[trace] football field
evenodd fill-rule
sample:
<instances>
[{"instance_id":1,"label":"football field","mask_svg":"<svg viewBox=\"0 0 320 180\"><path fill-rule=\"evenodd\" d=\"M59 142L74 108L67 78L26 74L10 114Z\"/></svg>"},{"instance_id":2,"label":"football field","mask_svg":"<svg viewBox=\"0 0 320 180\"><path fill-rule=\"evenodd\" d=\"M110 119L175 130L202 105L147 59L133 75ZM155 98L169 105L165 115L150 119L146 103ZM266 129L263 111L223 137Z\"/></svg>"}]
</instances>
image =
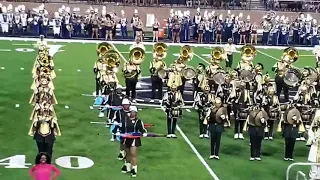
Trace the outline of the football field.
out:
<instances>
[{"instance_id":1,"label":"football field","mask_svg":"<svg viewBox=\"0 0 320 180\"><path fill-rule=\"evenodd\" d=\"M110 142L111 135L108 128L98 124L90 124L90 122L103 122L105 118L98 118L98 110L90 108L94 100L92 96L86 96L82 94L92 94L95 89L93 66L97 58L96 47L98 43L76 40L78 41L56 40L56 42L49 41L50 48L55 52L54 56L55 70L57 77L54 81L56 97L59 103L55 107L62 136L57 138L54 148L53 161L62 171L61 180L119 180L132 179L126 174L122 174L120 170L124 163L116 159L119 152L119 142ZM209 139L199 139L198 116L196 112L190 108L183 111L183 119L179 120L178 139L154 138L143 138L141 147L138 152L138 180L171 180L175 179L194 180L208 180L212 179L231 180L280 180L285 179L285 171L290 163L283 161L284 147L284 141L280 134L276 133L274 141L263 141L262 154L262 162L249 162L250 153L249 138L245 132L245 140L233 140L233 128L225 130L222 136L220 160L209 160L210 148ZM31 72L38 50L34 47L35 41L29 41L14 39L10 41L0 38L0 143L0 180L23 180L28 179L28 170L34 163L37 150L34 140L27 134L31 124L29 118L33 108L28 102L33 92L30 88L33 81ZM166 115L160 107L154 107L138 106L140 110L138 116L146 123L155 125L147 130L152 133L166 134ZM264 63L265 72L269 72L273 76L271 68L282 55L284 47L257 47L257 55L253 63ZM194 57L188 65L196 67L200 63L207 65L210 61L211 47L201 46L193 47ZM309 48L299 49L300 59L293 65L300 68L307 66L315 66L314 56ZM303 142L297 142L295 150L295 162L306 162L309 150ZM152 59L152 43L146 43L146 60L141 66L143 79L149 77L149 63ZM178 57L181 46L177 44L168 44L168 54L165 60L168 66ZM115 49L122 53L121 65L128 59L130 42L119 42L114 43ZM141 94L150 92L149 85L141 81L138 85ZM236 53L234 59L234 68L240 58L240 54ZM124 80L120 70L117 76L124 87ZM290 179L295 179L295 168ZM308 173L308 168L303 168L304 173Z\"/></svg>"}]
</instances>

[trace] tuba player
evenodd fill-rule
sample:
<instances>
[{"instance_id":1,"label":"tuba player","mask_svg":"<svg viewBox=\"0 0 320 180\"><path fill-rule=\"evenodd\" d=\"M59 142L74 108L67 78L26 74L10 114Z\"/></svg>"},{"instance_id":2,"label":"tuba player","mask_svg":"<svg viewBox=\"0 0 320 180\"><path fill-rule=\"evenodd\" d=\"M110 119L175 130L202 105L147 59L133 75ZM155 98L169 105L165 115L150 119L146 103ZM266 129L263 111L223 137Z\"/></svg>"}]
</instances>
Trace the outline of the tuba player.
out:
<instances>
[{"instance_id":1,"label":"tuba player","mask_svg":"<svg viewBox=\"0 0 320 180\"><path fill-rule=\"evenodd\" d=\"M166 67L166 66L165 62L160 59L156 57L155 57L151 63L150 64L151 81L152 83L152 100L149 102L154 102L154 99L158 98L160 99L163 95L163 83L162 79L158 76L157 72L161 69L165 69ZM158 96L156 96L156 89L158 92Z\"/></svg>"},{"instance_id":2,"label":"tuba player","mask_svg":"<svg viewBox=\"0 0 320 180\"><path fill-rule=\"evenodd\" d=\"M177 137L175 133L178 117L179 118L182 114L181 106L182 108L184 105L184 101L182 97L182 94L177 90L178 86L176 84L172 84L170 87L170 91L166 92L162 100L162 105L166 107L166 109L165 111L167 115L167 125L168 133L167 138L177 138Z\"/></svg>"}]
</instances>

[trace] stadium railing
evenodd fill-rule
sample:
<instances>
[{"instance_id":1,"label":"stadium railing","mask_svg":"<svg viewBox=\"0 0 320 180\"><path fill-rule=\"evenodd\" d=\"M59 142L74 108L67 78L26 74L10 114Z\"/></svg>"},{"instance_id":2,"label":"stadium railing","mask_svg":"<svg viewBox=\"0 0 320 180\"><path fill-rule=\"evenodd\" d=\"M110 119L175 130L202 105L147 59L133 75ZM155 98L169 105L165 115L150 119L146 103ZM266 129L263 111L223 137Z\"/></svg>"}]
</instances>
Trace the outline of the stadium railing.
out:
<instances>
[{"instance_id":1,"label":"stadium railing","mask_svg":"<svg viewBox=\"0 0 320 180\"><path fill-rule=\"evenodd\" d=\"M297 163L293 163L289 165L286 171L286 180L290 180L290 170L295 166L311 166L313 165L320 166L320 163L313 163L309 162L305 163L299 162ZM298 171L296 175L296 180L298 180L301 175L304 179L304 180L308 180L310 178L307 178L307 175L301 171Z\"/></svg>"}]
</instances>

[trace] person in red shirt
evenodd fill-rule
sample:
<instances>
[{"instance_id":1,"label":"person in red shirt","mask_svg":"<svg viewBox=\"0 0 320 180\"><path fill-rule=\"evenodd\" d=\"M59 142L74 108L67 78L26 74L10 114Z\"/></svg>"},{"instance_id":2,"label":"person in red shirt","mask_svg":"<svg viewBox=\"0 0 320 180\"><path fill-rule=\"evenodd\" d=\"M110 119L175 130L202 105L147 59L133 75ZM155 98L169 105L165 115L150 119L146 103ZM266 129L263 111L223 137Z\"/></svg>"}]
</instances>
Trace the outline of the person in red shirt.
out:
<instances>
[{"instance_id":1,"label":"person in red shirt","mask_svg":"<svg viewBox=\"0 0 320 180\"><path fill-rule=\"evenodd\" d=\"M60 171L58 168L51 164L51 160L49 155L46 153L40 153L36 156L35 165L30 169L29 173L31 177L35 180L56 180L60 175ZM53 173L53 177L52 175Z\"/></svg>"}]
</instances>

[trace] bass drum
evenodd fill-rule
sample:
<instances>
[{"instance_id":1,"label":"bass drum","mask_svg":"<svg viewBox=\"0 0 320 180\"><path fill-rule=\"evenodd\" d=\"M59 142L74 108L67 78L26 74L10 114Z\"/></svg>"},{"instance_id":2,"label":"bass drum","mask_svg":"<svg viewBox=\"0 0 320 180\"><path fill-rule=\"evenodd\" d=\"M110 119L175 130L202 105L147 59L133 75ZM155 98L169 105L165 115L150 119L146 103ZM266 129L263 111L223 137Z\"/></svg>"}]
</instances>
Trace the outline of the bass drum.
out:
<instances>
[{"instance_id":1,"label":"bass drum","mask_svg":"<svg viewBox=\"0 0 320 180\"><path fill-rule=\"evenodd\" d=\"M240 71L240 75L241 79L245 81L246 82L251 82L254 78L255 77L252 71L252 70L243 69L241 70Z\"/></svg>"},{"instance_id":2,"label":"bass drum","mask_svg":"<svg viewBox=\"0 0 320 180\"><path fill-rule=\"evenodd\" d=\"M218 70L213 76L212 78L216 84L220 85L225 83L225 72L222 70Z\"/></svg>"},{"instance_id":3,"label":"bass drum","mask_svg":"<svg viewBox=\"0 0 320 180\"><path fill-rule=\"evenodd\" d=\"M287 70L284 75L283 79L285 84L287 84L289 86L293 86L297 84L300 80L302 76L300 71L299 70L294 68L291 68Z\"/></svg>"},{"instance_id":4,"label":"bass drum","mask_svg":"<svg viewBox=\"0 0 320 180\"><path fill-rule=\"evenodd\" d=\"M168 78L168 74L166 70L163 69L159 69L156 73L159 78L163 79L167 79Z\"/></svg>"},{"instance_id":5,"label":"bass drum","mask_svg":"<svg viewBox=\"0 0 320 180\"><path fill-rule=\"evenodd\" d=\"M192 68L190 67L186 67L188 68L184 69L183 74L184 78L188 80L195 78L197 75L196 71Z\"/></svg>"}]
</instances>

